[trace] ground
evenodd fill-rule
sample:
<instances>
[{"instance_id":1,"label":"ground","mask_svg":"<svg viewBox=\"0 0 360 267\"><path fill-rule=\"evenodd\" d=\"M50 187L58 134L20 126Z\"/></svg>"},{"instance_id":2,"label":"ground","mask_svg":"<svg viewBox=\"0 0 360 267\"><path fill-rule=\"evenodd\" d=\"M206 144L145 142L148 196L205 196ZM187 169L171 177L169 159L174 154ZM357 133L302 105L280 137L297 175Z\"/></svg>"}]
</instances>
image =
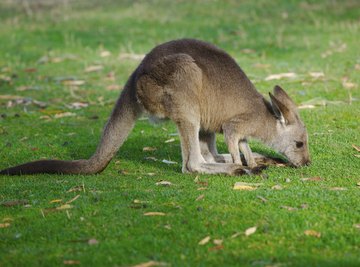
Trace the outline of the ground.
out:
<instances>
[{"instance_id":1,"label":"ground","mask_svg":"<svg viewBox=\"0 0 360 267\"><path fill-rule=\"evenodd\" d=\"M304 168L271 167L260 176L182 175L179 139L171 121L156 126L142 118L114 159L102 174L90 176L44 175L13 177L0 177L0 266L46 266L71 265L94 266L133 266L137 264L183 266L360 266L360 185L360 101L360 54L359 50L360 6L358 1L196 1L100 1L36 1L0 2L0 137L0 169L41 158L75 159L88 157L94 152L104 124L123 85L144 54L157 44L177 38L190 37L212 42L230 53L248 75L260 92L265 95L279 83L301 107L300 113L308 129L312 165ZM254 151L271 155L277 154L254 140L251 144ZM252 190L233 190L235 182L256 183L248 185ZM219 151L226 152L223 137L218 135ZM161 181L169 181L171 185L156 185ZM175 162L167 165L163 160Z\"/></svg>"}]
</instances>

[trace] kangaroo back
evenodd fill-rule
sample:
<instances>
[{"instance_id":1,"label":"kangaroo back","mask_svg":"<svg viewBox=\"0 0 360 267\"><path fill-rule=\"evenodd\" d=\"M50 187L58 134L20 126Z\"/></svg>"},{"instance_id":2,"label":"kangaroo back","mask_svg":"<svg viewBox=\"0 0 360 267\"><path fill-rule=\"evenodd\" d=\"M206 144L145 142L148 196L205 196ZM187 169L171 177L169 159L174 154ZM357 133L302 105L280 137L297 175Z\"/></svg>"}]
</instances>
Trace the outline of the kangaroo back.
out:
<instances>
[{"instance_id":1,"label":"kangaroo back","mask_svg":"<svg viewBox=\"0 0 360 267\"><path fill-rule=\"evenodd\" d=\"M5 175L18 175L44 173L59 174L93 174L101 172L105 168L126 139L133 127L137 118L141 112L141 108L136 100L135 91L135 84L136 72L134 72L129 79L124 88L118 100L106 125L105 125L101 139L96 151L89 159L67 161L57 160L40 160L23 164L0 171L0 174Z\"/></svg>"}]
</instances>

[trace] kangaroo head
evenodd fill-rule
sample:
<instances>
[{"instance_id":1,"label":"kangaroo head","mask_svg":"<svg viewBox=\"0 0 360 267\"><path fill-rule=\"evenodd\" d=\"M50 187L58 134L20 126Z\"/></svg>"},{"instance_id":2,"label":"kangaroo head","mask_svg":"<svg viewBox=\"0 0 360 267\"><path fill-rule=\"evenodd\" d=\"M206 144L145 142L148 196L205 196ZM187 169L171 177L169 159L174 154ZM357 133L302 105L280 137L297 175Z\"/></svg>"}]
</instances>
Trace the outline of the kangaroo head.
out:
<instances>
[{"instance_id":1,"label":"kangaroo head","mask_svg":"<svg viewBox=\"0 0 360 267\"><path fill-rule=\"evenodd\" d=\"M279 152L286 156L289 161L293 166L297 167L310 164L310 158L308 144L308 136L306 128L304 124L301 120L295 104L283 89L276 85L274 89L274 94L269 93L271 101L273 113L277 120L276 131L272 141L272 147Z\"/></svg>"}]
</instances>

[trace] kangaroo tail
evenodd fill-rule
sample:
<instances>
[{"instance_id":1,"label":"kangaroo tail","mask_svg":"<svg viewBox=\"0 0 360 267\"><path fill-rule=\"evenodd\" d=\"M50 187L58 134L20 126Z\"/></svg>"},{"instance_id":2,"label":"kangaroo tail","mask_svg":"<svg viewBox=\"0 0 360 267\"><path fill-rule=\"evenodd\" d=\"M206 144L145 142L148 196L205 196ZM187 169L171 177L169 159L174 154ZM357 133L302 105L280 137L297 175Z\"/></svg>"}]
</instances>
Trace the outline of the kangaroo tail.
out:
<instances>
[{"instance_id":1,"label":"kangaroo tail","mask_svg":"<svg viewBox=\"0 0 360 267\"><path fill-rule=\"evenodd\" d=\"M41 160L27 163L6 169L0 171L0 175L17 175L42 173L61 174L93 174L98 173L105 169L108 164L113 157L124 142L132 129L138 116L141 114L141 107L136 100L135 91L135 81L136 72L134 72L128 81L117 102L107 123L105 126L100 142L95 153L88 159L67 161L57 160Z\"/></svg>"}]
</instances>

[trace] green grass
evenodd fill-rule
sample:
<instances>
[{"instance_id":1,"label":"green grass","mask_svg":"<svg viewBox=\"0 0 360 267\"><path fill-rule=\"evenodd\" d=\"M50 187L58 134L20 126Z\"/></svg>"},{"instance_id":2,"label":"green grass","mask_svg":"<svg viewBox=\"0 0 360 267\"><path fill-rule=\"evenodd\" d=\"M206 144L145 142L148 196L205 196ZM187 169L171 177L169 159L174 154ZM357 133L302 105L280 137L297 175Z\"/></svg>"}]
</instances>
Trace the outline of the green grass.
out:
<instances>
[{"instance_id":1,"label":"green grass","mask_svg":"<svg viewBox=\"0 0 360 267\"><path fill-rule=\"evenodd\" d=\"M309 132L312 166L304 168L271 168L265 171L267 180L260 176L238 177L199 175L197 184L194 176L182 174L179 138L175 136L175 142L163 144L176 130L171 121L157 127L141 119L115 158L102 174L91 176L43 175L0 178L0 202L23 199L28 200L29 206L0 207L0 224L10 223L8 227L0 228L0 266L60 266L70 259L83 266L130 266L149 261L165 262L173 266L360 266L360 230L353 225L360 225L360 159L352 144L360 145L360 52L359 47L360 7L357 1L194 1L106 1L97 4L93 1L79 1L65 5L32 6L32 16L26 15L22 6L6 1L0 4L0 139L0 169L27 161L42 158L75 159L88 157L94 152L103 127L119 92L105 89L112 84L122 85L139 62L135 60L120 60L119 55L125 53L145 54L157 44L172 39L191 37L212 42L226 50L236 59L260 91L265 94L276 84L281 84L298 103L320 97L330 101L342 101L343 104L300 110ZM34 104L9 106L3 95L19 96L45 102L49 105L43 110ZM231 189L236 181L264 183L256 191L236 191ZM267 75L294 71L298 76L294 79L265 81ZM66 77L86 81L84 85L73 88L58 81ZM71 204L73 208L55 212L47 209L58 207L80 194ZM68 108L67 103L89 102L89 107L76 110ZM74 112L75 116L55 119L53 114L61 111ZM252 142L253 151L273 153L257 142ZM85 73L85 67L101 65L105 68L99 72ZM44 56L64 60L60 62L37 63ZM147 217L142 214L153 211L164 212L165 216ZM173 185L169 187L155 186L160 179L170 181ZM320 79L313 79L308 72L322 72L326 75ZM257 232L245 237L244 230L257 225ZM226 152L223 137L218 135L219 150ZM350 90L343 85L344 77L356 86ZM304 235L307 229L321 233L320 237ZM208 235L212 240L202 247L197 243ZM322 181L301 181L305 177L321 177ZM144 146L158 147L154 152L142 152ZM222 248L213 244L213 239L223 239ZM100 57L102 50L111 51L111 57ZM176 161L177 165L165 165L161 159ZM17 91L20 86L31 86L34 90ZM294 207L298 210L289 211L281 206ZM91 238L99 242L93 245L87 244ZM67 192L78 185L81 191ZM279 183L284 190L271 189ZM115 74L112 81L107 76L111 71ZM144 159L151 156L160 160L152 161ZM329 190L339 186L348 190ZM134 200L141 200L143 204L134 204ZM204 199L195 201L203 193ZM264 203L257 196L267 198ZM49 203L60 198L60 203ZM198 187L208 187L200 192Z\"/></svg>"}]
</instances>

